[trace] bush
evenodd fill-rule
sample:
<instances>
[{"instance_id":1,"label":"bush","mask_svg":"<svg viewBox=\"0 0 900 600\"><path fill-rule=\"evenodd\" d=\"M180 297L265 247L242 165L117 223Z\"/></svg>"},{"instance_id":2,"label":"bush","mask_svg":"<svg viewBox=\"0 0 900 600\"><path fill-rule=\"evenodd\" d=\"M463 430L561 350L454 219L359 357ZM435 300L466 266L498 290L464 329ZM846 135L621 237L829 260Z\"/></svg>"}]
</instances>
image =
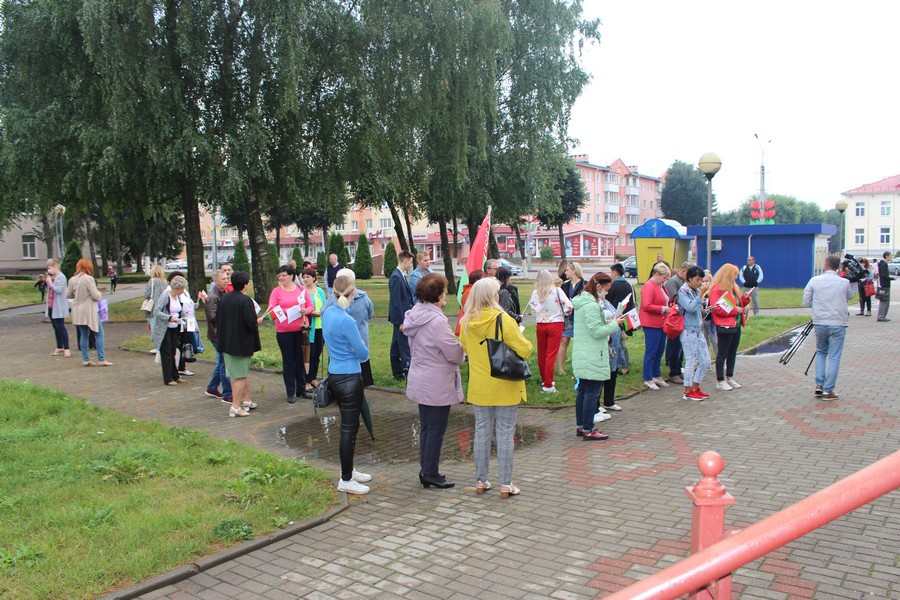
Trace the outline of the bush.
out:
<instances>
[{"instance_id":1,"label":"bush","mask_svg":"<svg viewBox=\"0 0 900 600\"><path fill-rule=\"evenodd\" d=\"M349 255L349 251L346 246L343 236L338 233L332 233L329 239L328 250L329 248L329 254L333 254L337 255L339 263L345 267L349 266L351 261Z\"/></svg>"},{"instance_id":2,"label":"bush","mask_svg":"<svg viewBox=\"0 0 900 600\"><path fill-rule=\"evenodd\" d=\"M65 255L60 266L60 269L69 280L75 273L77 263L82 257L82 250L80 244L76 241L72 239L67 246Z\"/></svg>"},{"instance_id":3,"label":"bush","mask_svg":"<svg viewBox=\"0 0 900 600\"><path fill-rule=\"evenodd\" d=\"M317 255L316 264L316 270L319 277L323 277L325 273L326 267L328 263L327 260L327 256L324 251L320 251Z\"/></svg>"},{"instance_id":4,"label":"bush","mask_svg":"<svg viewBox=\"0 0 900 600\"><path fill-rule=\"evenodd\" d=\"M554 258L554 254L552 249L549 245L541 248L540 251L540 256L541 260L548 261L552 261Z\"/></svg>"},{"instance_id":5,"label":"bush","mask_svg":"<svg viewBox=\"0 0 900 600\"><path fill-rule=\"evenodd\" d=\"M354 265L354 269L357 279L367 280L372 278L373 274L373 267L371 253L369 248L367 235L363 232L359 237L357 244L356 257Z\"/></svg>"},{"instance_id":6,"label":"bush","mask_svg":"<svg viewBox=\"0 0 900 600\"><path fill-rule=\"evenodd\" d=\"M291 258L297 263L298 269L302 268L302 266L304 259L301 251L299 247L293 249Z\"/></svg>"},{"instance_id":7,"label":"bush","mask_svg":"<svg viewBox=\"0 0 900 600\"><path fill-rule=\"evenodd\" d=\"M234 252L234 261L232 266L235 271L241 270L250 273L251 268L246 250L242 239L235 245Z\"/></svg>"},{"instance_id":8,"label":"bush","mask_svg":"<svg viewBox=\"0 0 900 600\"><path fill-rule=\"evenodd\" d=\"M38 274L0 274L0 279L11 280L30 281L34 281Z\"/></svg>"},{"instance_id":9,"label":"bush","mask_svg":"<svg viewBox=\"0 0 900 600\"><path fill-rule=\"evenodd\" d=\"M383 273L385 277L389 277L397 267L398 263L397 253L393 242L388 242L384 252L384 264Z\"/></svg>"},{"instance_id":10,"label":"bush","mask_svg":"<svg viewBox=\"0 0 900 600\"><path fill-rule=\"evenodd\" d=\"M146 283L150 278L149 274L145 273L134 273L130 274L118 275L118 284L135 283Z\"/></svg>"},{"instance_id":11,"label":"bush","mask_svg":"<svg viewBox=\"0 0 900 600\"><path fill-rule=\"evenodd\" d=\"M280 257L276 247L274 244L268 244L268 260L270 269L273 274L277 272L277 271L280 266Z\"/></svg>"}]
</instances>

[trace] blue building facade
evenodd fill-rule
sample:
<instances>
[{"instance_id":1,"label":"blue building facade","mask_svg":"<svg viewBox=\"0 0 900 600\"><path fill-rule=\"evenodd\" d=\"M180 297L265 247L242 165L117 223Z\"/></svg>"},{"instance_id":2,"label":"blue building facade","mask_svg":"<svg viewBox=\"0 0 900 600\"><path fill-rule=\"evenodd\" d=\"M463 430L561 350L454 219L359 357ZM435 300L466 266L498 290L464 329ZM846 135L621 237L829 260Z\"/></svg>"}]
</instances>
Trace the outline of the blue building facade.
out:
<instances>
[{"instance_id":1,"label":"blue building facade","mask_svg":"<svg viewBox=\"0 0 900 600\"><path fill-rule=\"evenodd\" d=\"M712 226L712 239L715 246L711 256L712 267L704 266L706 255L706 228L701 226L688 227L687 232L697 238L697 263L715 273L723 264L731 263L741 267L746 264L747 257L753 255L764 272L763 288L804 287L810 278L822 271L829 238L836 234L836 226L829 224L796 224L792 225L725 226ZM721 249L715 248L720 243Z\"/></svg>"}]
</instances>

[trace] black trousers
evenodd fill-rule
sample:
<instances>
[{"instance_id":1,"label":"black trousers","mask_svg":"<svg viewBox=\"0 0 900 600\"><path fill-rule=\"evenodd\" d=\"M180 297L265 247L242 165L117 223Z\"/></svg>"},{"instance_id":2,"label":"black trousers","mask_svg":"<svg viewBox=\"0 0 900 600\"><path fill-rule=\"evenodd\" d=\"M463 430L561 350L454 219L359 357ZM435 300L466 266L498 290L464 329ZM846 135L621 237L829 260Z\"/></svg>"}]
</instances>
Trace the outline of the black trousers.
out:
<instances>
[{"instance_id":1,"label":"black trousers","mask_svg":"<svg viewBox=\"0 0 900 600\"><path fill-rule=\"evenodd\" d=\"M408 339L404 333L400 331L400 325L394 325L392 340L390 348L390 355L392 374L395 379L400 379L404 377L409 368L411 356Z\"/></svg>"},{"instance_id":2,"label":"black trousers","mask_svg":"<svg viewBox=\"0 0 900 600\"><path fill-rule=\"evenodd\" d=\"M737 327L733 327L735 328L716 326L718 349L716 355L716 377L719 382L723 381L726 376L733 377L737 349L740 343L741 329Z\"/></svg>"},{"instance_id":3,"label":"black trousers","mask_svg":"<svg viewBox=\"0 0 900 600\"><path fill-rule=\"evenodd\" d=\"M437 477L439 473L439 462L444 438L449 421L450 405L442 406L432 406L419 404L420 428L420 466L422 475L426 477Z\"/></svg>"},{"instance_id":4,"label":"black trousers","mask_svg":"<svg viewBox=\"0 0 900 600\"><path fill-rule=\"evenodd\" d=\"M341 464L341 478L345 481L350 481L352 477L356 440L360 424L361 407L364 397L364 390L361 373L355 374L330 374L327 380L332 398L339 406L341 417L339 453Z\"/></svg>"},{"instance_id":5,"label":"black trousers","mask_svg":"<svg viewBox=\"0 0 900 600\"><path fill-rule=\"evenodd\" d=\"M615 405L615 396L617 377L617 370L611 370L610 379L604 382L603 387L603 406L608 407Z\"/></svg>"},{"instance_id":6,"label":"black trousers","mask_svg":"<svg viewBox=\"0 0 900 600\"><path fill-rule=\"evenodd\" d=\"M681 343L679 338L667 339L666 344L666 363L669 367L670 377L681 376L682 372L683 352Z\"/></svg>"},{"instance_id":7,"label":"black trousers","mask_svg":"<svg viewBox=\"0 0 900 600\"><path fill-rule=\"evenodd\" d=\"M871 312L872 303L871 296L866 295L864 285L861 281L858 285L858 293L859 299L860 313Z\"/></svg>"},{"instance_id":8,"label":"black trousers","mask_svg":"<svg viewBox=\"0 0 900 600\"><path fill-rule=\"evenodd\" d=\"M314 333L314 340L310 344L310 351L309 370L307 376L307 380L310 382L318 379L318 373L319 365L324 345L322 330L320 329Z\"/></svg>"},{"instance_id":9,"label":"black trousers","mask_svg":"<svg viewBox=\"0 0 900 600\"><path fill-rule=\"evenodd\" d=\"M159 350L159 354L164 382L167 384L172 381L177 381L180 379L179 370L176 366L175 357L176 350L179 346L181 336L178 327L174 328L167 328L166 332Z\"/></svg>"},{"instance_id":10,"label":"black trousers","mask_svg":"<svg viewBox=\"0 0 900 600\"><path fill-rule=\"evenodd\" d=\"M287 396L293 398L298 392L305 391L306 377L301 344L302 332L276 332L276 339L281 352L283 363L283 379Z\"/></svg>"}]
</instances>

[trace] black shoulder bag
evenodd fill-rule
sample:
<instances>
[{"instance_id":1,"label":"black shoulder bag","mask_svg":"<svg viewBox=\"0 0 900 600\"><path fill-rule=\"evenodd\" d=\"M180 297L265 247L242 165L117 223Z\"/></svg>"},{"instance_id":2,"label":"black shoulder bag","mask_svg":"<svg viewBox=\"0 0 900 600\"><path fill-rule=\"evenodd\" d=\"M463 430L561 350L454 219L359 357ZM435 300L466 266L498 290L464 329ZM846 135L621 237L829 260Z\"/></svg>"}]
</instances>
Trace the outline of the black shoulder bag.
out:
<instances>
[{"instance_id":1,"label":"black shoulder bag","mask_svg":"<svg viewBox=\"0 0 900 600\"><path fill-rule=\"evenodd\" d=\"M495 378L514 381L523 381L532 375L527 361L516 354L502 339L502 313L497 315L495 327L495 339L486 338L479 343L483 345L486 341L491 371L491 376Z\"/></svg>"}]
</instances>

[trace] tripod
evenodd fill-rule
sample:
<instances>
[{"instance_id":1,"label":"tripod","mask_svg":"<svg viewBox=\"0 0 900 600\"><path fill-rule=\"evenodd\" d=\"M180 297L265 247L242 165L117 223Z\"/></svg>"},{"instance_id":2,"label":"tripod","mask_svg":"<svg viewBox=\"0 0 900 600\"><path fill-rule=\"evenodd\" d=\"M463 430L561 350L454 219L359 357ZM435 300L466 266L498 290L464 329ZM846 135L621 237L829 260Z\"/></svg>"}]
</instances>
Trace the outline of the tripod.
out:
<instances>
[{"instance_id":1,"label":"tripod","mask_svg":"<svg viewBox=\"0 0 900 600\"><path fill-rule=\"evenodd\" d=\"M803 328L797 338L793 343L781 356L779 360L779 364L787 365L797 351L813 329L813 324L810 320ZM804 373L807 376L815 358L815 354L814 353Z\"/></svg>"}]
</instances>

